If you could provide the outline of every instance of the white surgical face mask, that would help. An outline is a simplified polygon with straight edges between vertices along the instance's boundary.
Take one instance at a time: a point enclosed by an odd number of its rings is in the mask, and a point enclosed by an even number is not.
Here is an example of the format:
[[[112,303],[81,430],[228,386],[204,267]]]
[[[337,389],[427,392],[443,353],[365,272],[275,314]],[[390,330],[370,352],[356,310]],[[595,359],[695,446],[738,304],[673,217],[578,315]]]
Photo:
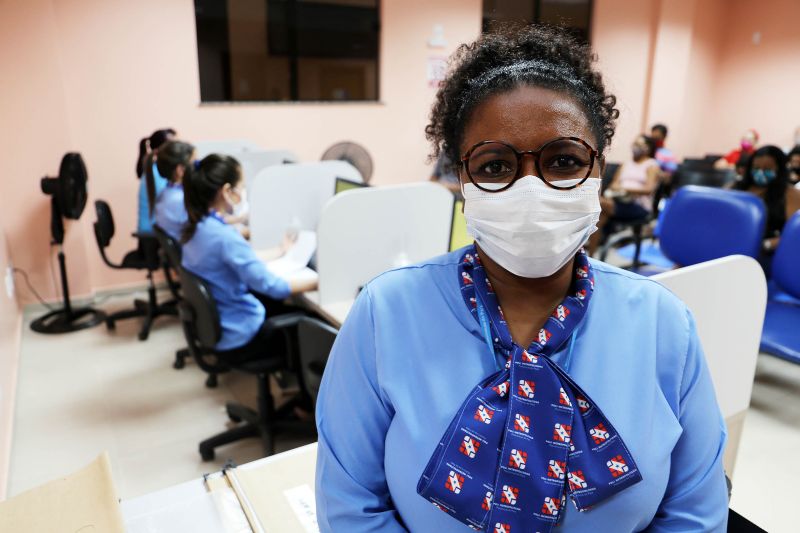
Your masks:
[[[241,190],[237,191],[240,199],[237,203],[233,204],[232,211],[231,215],[238,217],[246,216],[249,212],[249,204],[247,198],[247,188],[242,188]]]
[[[552,275],[565,265],[587,241],[590,235],[596,231],[601,209],[599,200],[600,178],[590,178],[577,188],[569,190],[557,190],[550,187],[536,176],[521,177],[510,189],[494,193],[482,191],[471,183],[462,184],[462,192],[465,198],[464,211],[468,230],[483,251],[494,261],[513,274],[528,278],[540,278]],[[580,181],[564,182],[568,186]]]

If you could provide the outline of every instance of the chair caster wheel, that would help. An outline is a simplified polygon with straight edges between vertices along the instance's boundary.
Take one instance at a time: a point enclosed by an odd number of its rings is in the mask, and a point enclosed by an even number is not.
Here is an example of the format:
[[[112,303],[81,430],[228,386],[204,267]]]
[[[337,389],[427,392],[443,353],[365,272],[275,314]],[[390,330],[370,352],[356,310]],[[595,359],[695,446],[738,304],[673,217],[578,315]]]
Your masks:
[[[205,383],[206,387],[209,388],[216,388],[218,383],[217,376],[216,374],[212,374],[210,375],[209,375]]]
[[[145,341],[148,339],[149,333],[149,332],[140,331],[137,336],[140,341]]]
[[[185,361],[182,359],[176,359],[173,364],[173,368],[178,370],[184,368],[185,366]]]
[[[228,415],[229,419],[233,422],[237,424],[241,422],[242,421],[241,417],[238,416],[229,412]]]
[[[116,325],[114,320],[110,319],[106,319],[106,324],[107,330],[114,330]]]
[[[215,453],[213,449],[205,449],[201,447],[199,451],[201,456],[202,461],[206,462],[213,461],[215,457]]]

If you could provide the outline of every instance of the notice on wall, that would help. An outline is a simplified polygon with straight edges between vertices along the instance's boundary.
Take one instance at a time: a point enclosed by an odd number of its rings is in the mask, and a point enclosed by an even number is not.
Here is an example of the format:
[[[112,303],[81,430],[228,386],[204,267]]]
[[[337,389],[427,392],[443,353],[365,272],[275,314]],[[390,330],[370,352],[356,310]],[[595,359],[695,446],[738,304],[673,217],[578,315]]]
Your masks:
[[[432,55],[428,57],[427,64],[427,77],[428,87],[433,88],[438,88],[439,84],[444,80],[447,69],[447,57],[440,55]]]

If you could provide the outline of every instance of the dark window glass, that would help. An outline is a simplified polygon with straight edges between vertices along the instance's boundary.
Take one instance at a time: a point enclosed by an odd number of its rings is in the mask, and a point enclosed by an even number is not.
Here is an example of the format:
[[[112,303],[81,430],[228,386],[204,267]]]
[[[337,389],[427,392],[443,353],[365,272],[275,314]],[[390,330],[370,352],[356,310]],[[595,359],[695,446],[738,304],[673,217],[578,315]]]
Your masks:
[[[579,38],[585,42],[590,42],[590,37],[592,6],[592,0],[483,0],[483,31],[487,32],[508,23],[520,24],[545,23],[554,25],[565,26]]]
[[[380,21],[379,0],[195,0],[199,64],[202,101],[378,101],[378,69]]]

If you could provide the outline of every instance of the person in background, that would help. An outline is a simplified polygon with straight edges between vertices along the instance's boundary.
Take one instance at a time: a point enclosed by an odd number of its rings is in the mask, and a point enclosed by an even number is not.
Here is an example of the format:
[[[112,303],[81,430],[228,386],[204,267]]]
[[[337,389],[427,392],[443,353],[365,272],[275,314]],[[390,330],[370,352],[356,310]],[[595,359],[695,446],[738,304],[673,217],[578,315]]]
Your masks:
[[[800,188],[800,143],[791,149],[788,153],[789,182],[795,187]]]
[[[756,148],[759,138],[757,131],[749,128],[741,138],[739,147],[730,151],[727,155],[717,160],[714,164],[714,168],[722,170],[729,169],[733,169],[742,155],[752,155]]]
[[[784,150],[788,155],[792,150],[800,145],[800,126],[797,126],[794,131],[792,136],[793,144],[788,145]]]
[[[751,158],[746,154],[742,154],[737,162],[735,166],[735,172],[734,179],[724,184],[723,187],[725,189],[735,189],[739,183],[743,180],[745,175]]]
[[[440,154],[436,162],[430,181],[438,183],[442,185],[452,192],[458,199],[462,199],[459,179],[453,168],[453,164],[445,154]]]
[[[755,151],[750,159],[743,179],[735,185],[735,189],[746,191],[756,195],[764,201],[767,212],[767,219],[763,244],[763,250],[766,256],[771,256],[779,243],[782,230],[787,220],[800,209],[800,191],[791,185],[788,177],[787,156],[778,146],[768,145]]]
[[[639,135],[631,146],[632,152],[632,158],[620,166],[609,187],[601,201],[602,212],[598,224],[599,231],[591,236],[588,247],[590,254],[594,253],[602,238],[602,232],[608,222],[633,222],[647,219],[653,211],[654,196],[659,183],[660,166],[655,158],[656,152],[656,143],[653,138],[645,135]]]
[[[171,128],[156,130],[149,138],[143,138],[139,145],[139,154],[136,167],[137,176],[140,180],[138,195],[138,213],[137,232],[142,235],[152,234],[152,227],[154,220],[151,206],[148,199],[148,186],[145,177],[145,171],[149,160],[153,173],[153,183],[156,197],[167,186],[167,180],[159,174],[155,166],[154,159],[162,145],[175,137],[176,131]]]
[[[195,149],[193,145],[179,141],[168,141],[159,150],[155,166],[150,163],[147,164],[148,196],[149,204],[155,206],[154,211],[155,223],[177,242],[180,242],[182,231],[188,219],[184,202],[183,178],[188,169],[193,163]],[[168,183],[165,189],[156,197],[154,169],[158,171],[160,175],[165,176]]]
[[[211,154],[187,169],[183,176],[184,198],[188,219],[182,234],[182,266],[207,282],[218,309],[222,333],[216,348],[229,362],[236,364],[255,357],[263,357],[265,350],[269,350],[275,340],[265,326],[267,311],[256,294],[281,301],[291,294],[311,290],[317,285],[314,281],[288,281],[269,272],[264,263],[238,231],[223,220],[243,198],[244,183],[240,163],[230,156]]]
[[[665,143],[668,132],[667,127],[663,124],[654,124],[651,129],[651,137],[654,141],[656,146],[655,158],[659,165],[662,175],[661,174],[662,181],[669,178],[677,169],[678,162],[671,150],[665,146]]]

